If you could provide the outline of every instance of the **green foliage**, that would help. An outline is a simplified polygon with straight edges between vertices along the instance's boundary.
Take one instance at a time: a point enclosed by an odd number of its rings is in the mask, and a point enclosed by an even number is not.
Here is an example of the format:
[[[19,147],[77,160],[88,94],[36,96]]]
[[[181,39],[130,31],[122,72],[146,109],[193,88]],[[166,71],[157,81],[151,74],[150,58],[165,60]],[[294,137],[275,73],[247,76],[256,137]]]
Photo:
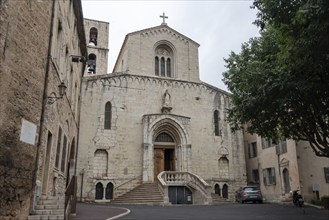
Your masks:
[[[309,141],[316,155],[329,157],[329,0],[293,0],[289,1],[281,0],[276,1],[268,0],[254,0],[254,7],[259,10],[255,24],[261,28],[261,36],[250,40],[242,45],[240,55],[233,52],[225,60],[228,71],[224,72],[224,82],[232,93],[233,106],[228,112],[228,120],[234,129],[240,129],[243,125],[248,124],[248,131],[271,139],[286,138]]]
[[[311,202],[311,204],[319,206],[322,206],[323,205],[321,200],[312,199]]]

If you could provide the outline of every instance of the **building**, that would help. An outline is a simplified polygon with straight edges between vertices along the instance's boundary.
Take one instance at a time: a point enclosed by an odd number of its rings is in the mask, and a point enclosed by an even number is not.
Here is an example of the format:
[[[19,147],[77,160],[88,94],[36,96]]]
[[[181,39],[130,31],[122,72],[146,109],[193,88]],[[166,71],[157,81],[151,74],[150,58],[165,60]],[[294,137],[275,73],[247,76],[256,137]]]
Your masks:
[[[247,175],[248,184],[254,184],[259,185],[264,197],[266,201],[277,202],[291,200],[292,195],[290,191],[299,189],[304,198],[307,202],[311,202],[313,200],[319,200],[323,196],[329,194],[329,177],[329,158],[322,158],[316,156],[307,142],[303,141],[296,142],[292,140],[280,141],[276,142],[264,139],[256,135],[251,135],[246,133],[244,136],[245,138],[245,144]]]
[[[234,192],[240,186],[246,184],[246,174],[242,132],[232,133],[228,124],[224,121],[225,109],[229,107],[230,98],[228,93],[203,82],[199,78],[198,43],[173,29],[163,22],[161,25],[127,34],[112,73],[106,74],[104,67],[99,68],[104,72],[99,73],[98,62],[96,74],[85,74],[82,85],[81,123],[79,143],[78,180],[78,199],[85,201],[114,201],[121,195],[137,186],[147,183],[156,183],[158,175],[165,182],[164,191],[164,202],[176,203],[167,197],[175,187],[187,186],[184,190],[192,194],[193,203],[211,204],[210,193],[216,193],[229,200],[234,200]],[[87,20],[90,39],[92,41],[93,33],[97,33],[97,47],[105,48],[107,42],[99,40],[108,38],[107,23],[94,24],[91,20]],[[168,183],[168,175],[175,179],[183,178],[173,184]],[[98,58],[103,56],[95,49],[91,51]],[[97,50],[102,53],[107,50]],[[194,179],[189,184],[188,179]]]
[[[165,24],[131,33],[127,35],[112,73],[107,74],[108,42],[109,23],[87,19],[83,20],[81,2],[77,0],[22,1],[0,1],[0,93],[0,219],[49,219],[38,206],[39,202],[59,204],[58,215],[51,218],[63,219],[69,209],[74,212],[74,200],[76,196],[83,201],[112,201],[137,186],[159,181],[164,193],[163,203],[175,203],[170,195],[182,189],[188,194],[188,202],[211,204],[210,192],[233,202],[235,189],[248,182],[260,185],[267,200],[278,200],[286,195],[288,190],[300,187],[307,201],[328,194],[329,177],[328,158],[317,158],[305,142],[268,143],[256,136],[244,135],[240,132],[232,133],[225,120],[225,109],[230,107],[230,94],[199,80],[198,44]],[[244,141],[247,154],[245,158]]]
[[[72,63],[72,57],[75,62],[87,54],[83,22],[82,10],[80,1],[33,1],[23,0],[21,1],[0,1],[1,16],[0,21],[0,58],[1,62],[0,87],[1,96],[0,101],[0,185],[0,219],[27,219],[30,214],[36,215],[41,212],[37,205],[41,200],[56,199],[62,203],[59,218],[64,219],[64,203],[65,191],[70,182],[73,187],[75,172],[79,122],[79,108],[80,86],[85,64],[81,62]]]

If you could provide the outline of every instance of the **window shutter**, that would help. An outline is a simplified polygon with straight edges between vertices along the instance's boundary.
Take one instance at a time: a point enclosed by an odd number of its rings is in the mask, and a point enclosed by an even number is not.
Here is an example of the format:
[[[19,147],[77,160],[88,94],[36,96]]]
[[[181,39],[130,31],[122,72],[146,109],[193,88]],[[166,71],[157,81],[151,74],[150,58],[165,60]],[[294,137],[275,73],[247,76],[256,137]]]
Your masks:
[[[267,175],[266,169],[264,169],[263,172],[263,181],[264,185],[267,185],[266,177]]]
[[[271,169],[272,183],[273,184],[275,185],[276,183],[276,177],[275,172],[275,168],[272,167]]]
[[[248,155],[250,159],[251,157],[251,144],[249,142],[248,147]]]

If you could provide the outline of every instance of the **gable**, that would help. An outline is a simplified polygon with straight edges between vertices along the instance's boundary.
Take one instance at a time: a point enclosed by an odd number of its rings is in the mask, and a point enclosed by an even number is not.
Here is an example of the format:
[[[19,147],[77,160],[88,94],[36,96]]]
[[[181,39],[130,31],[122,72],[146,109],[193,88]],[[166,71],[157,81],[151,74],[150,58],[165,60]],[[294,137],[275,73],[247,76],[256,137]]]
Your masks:
[[[199,44],[169,27],[165,25],[161,25],[153,28],[146,29],[128,34],[125,39],[116,62],[113,72],[149,76],[168,77],[178,80],[185,80],[193,82],[200,82],[199,77],[198,49]],[[170,56],[158,56],[158,60],[155,60],[160,47],[164,53],[170,54]],[[166,73],[165,75],[157,74],[156,71],[158,69],[164,68]],[[170,74],[166,74],[168,69],[171,69]],[[168,65],[167,59],[171,59]],[[165,61],[160,60],[164,57]]]

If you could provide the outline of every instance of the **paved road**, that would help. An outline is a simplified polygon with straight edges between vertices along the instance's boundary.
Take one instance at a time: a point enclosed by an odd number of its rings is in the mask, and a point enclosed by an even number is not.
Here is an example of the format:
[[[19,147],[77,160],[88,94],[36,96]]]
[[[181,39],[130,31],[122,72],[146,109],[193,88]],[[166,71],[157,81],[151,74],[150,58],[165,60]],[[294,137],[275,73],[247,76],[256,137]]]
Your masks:
[[[131,213],[119,219],[121,220],[161,220],[212,220],[216,219],[231,220],[301,220],[329,220],[329,211],[308,206],[300,208],[289,204],[236,204],[225,204],[214,206],[167,206],[163,207],[159,206],[137,206],[128,205],[123,207],[130,209]]]

